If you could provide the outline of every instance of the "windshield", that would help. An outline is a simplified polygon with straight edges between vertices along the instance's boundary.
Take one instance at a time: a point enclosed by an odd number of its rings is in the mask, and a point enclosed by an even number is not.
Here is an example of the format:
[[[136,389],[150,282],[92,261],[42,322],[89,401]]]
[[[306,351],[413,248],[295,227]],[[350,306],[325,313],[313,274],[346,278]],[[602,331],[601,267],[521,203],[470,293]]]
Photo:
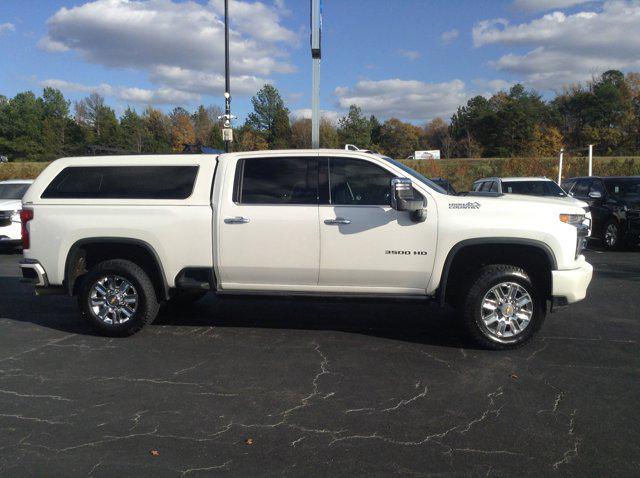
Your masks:
[[[412,176],[432,189],[442,194],[448,194],[447,191],[432,181],[416,171],[400,162],[386,156],[379,156],[383,159],[387,161],[401,169],[405,172]]]
[[[23,197],[30,185],[28,184],[0,184],[0,200],[19,200]]]
[[[568,195],[555,182],[551,181],[502,181],[502,192],[504,193],[552,197],[565,197]]]
[[[640,200],[640,178],[609,178],[604,180],[607,191],[611,194],[625,200],[637,201]]]

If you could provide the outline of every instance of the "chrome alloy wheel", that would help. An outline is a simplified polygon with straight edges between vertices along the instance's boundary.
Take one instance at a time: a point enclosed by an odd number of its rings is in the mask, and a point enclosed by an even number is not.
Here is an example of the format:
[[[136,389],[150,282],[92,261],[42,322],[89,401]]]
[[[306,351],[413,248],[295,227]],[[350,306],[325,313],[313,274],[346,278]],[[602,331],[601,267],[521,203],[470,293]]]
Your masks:
[[[501,341],[507,339],[511,339],[522,333],[529,324],[533,315],[533,300],[529,292],[520,284],[513,282],[502,282],[492,287],[485,295],[481,304],[481,312],[482,326],[487,334],[495,340]]]
[[[612,247],[616,245],[618,237],[618,229],[616,224],[611,223],[607,225],[605,233],[605,242],[607,246]]]
[[[136,312],[139,301],[138,294],[135,288],[130,281],[120,276],[114,275],[108,275],[100,278],[91,286],[89,297],[89,309],[95,318],[107,325],[116,325],[128,322]]]

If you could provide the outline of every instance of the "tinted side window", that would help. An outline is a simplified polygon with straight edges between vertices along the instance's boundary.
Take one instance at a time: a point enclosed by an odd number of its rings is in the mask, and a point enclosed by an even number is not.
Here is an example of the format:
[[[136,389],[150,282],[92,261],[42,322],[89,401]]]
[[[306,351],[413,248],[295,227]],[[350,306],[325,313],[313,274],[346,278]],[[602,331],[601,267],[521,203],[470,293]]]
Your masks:
[[[580,179],[582,180],[578,180],[573,190],[573,195],[575,196],[582,197],[586,197],[589,186],[591,180],[585,179]]]
[[[593,181],[589,190],[589,193],[594,192],[598,192],[602,195],[604,196],[605,192],[604,186],[601,180],[594,180]]]
[[[483,183],[481,188],[480,191],[485,192],[489,192],[493,183],[490,181],[488,181]]]
[[[96,167],[67,167],[59,173],[42,194],[42,198],[86,199],[187,199],[192,193],[198,170],[198,166],[98,166]]]
[[[483,183],[474,183],[472,187],[472,190],[475,191],[479,191]]]
[[[561,186],[567,193],[571,192],[571,190],[574,185],[576,181],[574,180],[569,180],[564,182],[563,182]]]
[[[489,191],[492,192],[498,192],[498,185],[496,181],[492,182],[491,186]]]
[[[329,177],[330,205],[365,205],[388,206],[391,200],[390,191],[391,180],[395,175],[375,164],[362,160],[347,158],[329,158]]]
[[[309,204],[317,204],[318,198],[317,179],[318,181],[317,158],[311,157],[309,158],[251,158],[240,161],[237,166],[242,171],[235,176],[240,179],[235,200],[242,204],[274,204],[278,205]]]

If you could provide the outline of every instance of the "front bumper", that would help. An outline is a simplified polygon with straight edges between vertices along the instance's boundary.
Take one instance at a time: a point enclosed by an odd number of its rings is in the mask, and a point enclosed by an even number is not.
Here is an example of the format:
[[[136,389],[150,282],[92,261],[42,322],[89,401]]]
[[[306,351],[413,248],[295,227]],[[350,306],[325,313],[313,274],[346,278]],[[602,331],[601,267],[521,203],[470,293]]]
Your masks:
[[[593,274],[593,266],[585,261],[584,256],[580,256],[577,260],[578,267],[574,269],[552,271],[552,295],[554,299],[561,299],[561,302],[569,304],[584,299]]]

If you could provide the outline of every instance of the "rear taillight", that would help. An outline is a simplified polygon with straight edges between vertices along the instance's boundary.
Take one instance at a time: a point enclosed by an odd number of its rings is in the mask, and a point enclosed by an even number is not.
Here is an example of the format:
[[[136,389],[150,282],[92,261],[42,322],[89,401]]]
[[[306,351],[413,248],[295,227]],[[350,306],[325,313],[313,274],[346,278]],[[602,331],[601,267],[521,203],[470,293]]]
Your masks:
[[[23,249],[30,249],[30,237],[28,228],[26,224],[34,218],[34,213],[32,209],[23,209],[20,211],[21,227],[22,245]]]

